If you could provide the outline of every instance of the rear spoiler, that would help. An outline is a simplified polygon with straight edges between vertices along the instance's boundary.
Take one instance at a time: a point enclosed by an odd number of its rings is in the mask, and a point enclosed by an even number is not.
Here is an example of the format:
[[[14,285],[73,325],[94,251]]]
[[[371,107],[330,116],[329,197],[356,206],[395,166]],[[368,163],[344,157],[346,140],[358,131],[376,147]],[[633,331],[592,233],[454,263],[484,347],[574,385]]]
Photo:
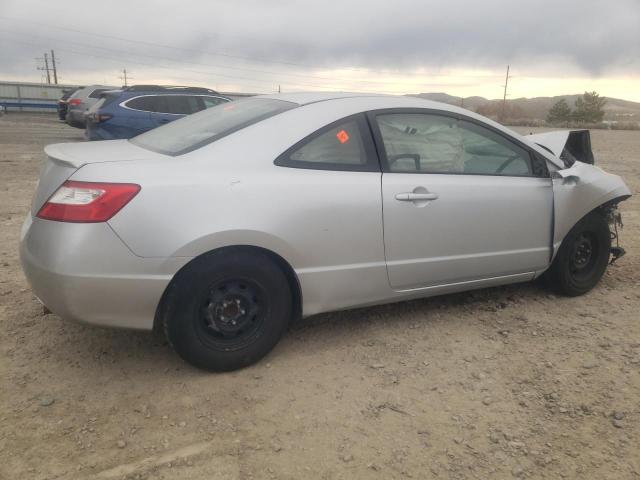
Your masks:
[[[540,146],[562,160],[567,168],[571,167],[576,161],[594,165],[594,157],[591,146],[590,134],[589,130],[567,130],[565,131],[556,131],[529,135],[527,138]]]

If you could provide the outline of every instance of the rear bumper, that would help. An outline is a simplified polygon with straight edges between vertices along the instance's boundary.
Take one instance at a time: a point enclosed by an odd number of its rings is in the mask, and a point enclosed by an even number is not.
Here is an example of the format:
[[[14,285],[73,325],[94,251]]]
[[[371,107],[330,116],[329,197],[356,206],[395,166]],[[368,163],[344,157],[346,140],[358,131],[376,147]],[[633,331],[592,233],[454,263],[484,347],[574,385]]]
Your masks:
[[[84,128],[86,124],[84,116],[84,111],[79,110],[70,108],[69,107],[66,113],[65,118],[66,123],[73,127],[80,128]]]
[[[107,223],[84,224],[55,222],[34,218],[29,215],[23,224],[20,243],[20,258],[24,272],[35,294],[42,303],[61,318],[104,326],[138,329],[152,329],[157,306],[166,287],[175,273],[190,259],[185,257],[175,258],[143,258],[135,256],[118,237]]]

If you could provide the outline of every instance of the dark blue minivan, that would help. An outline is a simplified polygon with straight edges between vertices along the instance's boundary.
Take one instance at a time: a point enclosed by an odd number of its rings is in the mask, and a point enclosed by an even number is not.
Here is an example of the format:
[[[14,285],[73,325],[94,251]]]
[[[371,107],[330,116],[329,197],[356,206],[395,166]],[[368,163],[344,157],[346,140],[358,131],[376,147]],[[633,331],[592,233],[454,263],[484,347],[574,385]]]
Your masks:
[[[150,85],[137,85],[117,90],[103,92],[99,101],[89,109],[86,115],[86,136],[90,140],[127,139],[187,115],[230,101],[231,100],[210,89],[194,87],[173,87]]]

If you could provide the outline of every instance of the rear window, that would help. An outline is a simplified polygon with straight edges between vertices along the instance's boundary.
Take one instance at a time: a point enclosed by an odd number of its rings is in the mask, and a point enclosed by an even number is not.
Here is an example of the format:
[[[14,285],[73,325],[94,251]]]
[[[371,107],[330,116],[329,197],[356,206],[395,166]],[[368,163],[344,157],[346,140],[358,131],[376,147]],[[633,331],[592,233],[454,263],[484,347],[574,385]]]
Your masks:
[[[102,93],[109,90],[110,89],[95,89],[89,96],[89,98],[99,98],[101,93]]]
[[[142,134],[130,140],[134,144],[146,149],[169,155],[179,155],[192,151],[246,127],[278,114],[296,107],[296,103],[273,99],[254,97],[233,102],[225,103],[188,116]]]

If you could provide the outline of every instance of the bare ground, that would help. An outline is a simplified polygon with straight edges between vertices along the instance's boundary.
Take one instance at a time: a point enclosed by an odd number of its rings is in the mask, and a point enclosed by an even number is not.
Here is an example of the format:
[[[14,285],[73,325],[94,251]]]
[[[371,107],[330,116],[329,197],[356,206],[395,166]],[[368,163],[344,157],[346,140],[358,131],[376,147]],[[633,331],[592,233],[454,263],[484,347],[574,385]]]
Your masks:
[[[535,283],[317,316],[295,326],[273,353],[257,365],[238,372],[211,375],[185,365],[162,340],[149,333],[106,330],[63,321],[53,314],[44,315],[21,272],[17,251],[20,226],[28,210],[46,143],[82,140],[82,132],[59,123],[50,115],[6,115],[0,121],[0,479],[134,478],[163,479],[435,478],[452,479],[523,478],[640,479],[640,253],[640,200],[637,196],[621,205],[626,226],[621,239],[629,254],[610,269],[596,290],[581,298],[558,298]],[[622,175],[636,195],[640,186],[640,131],[593,131],[593,142],[598,165]]]

